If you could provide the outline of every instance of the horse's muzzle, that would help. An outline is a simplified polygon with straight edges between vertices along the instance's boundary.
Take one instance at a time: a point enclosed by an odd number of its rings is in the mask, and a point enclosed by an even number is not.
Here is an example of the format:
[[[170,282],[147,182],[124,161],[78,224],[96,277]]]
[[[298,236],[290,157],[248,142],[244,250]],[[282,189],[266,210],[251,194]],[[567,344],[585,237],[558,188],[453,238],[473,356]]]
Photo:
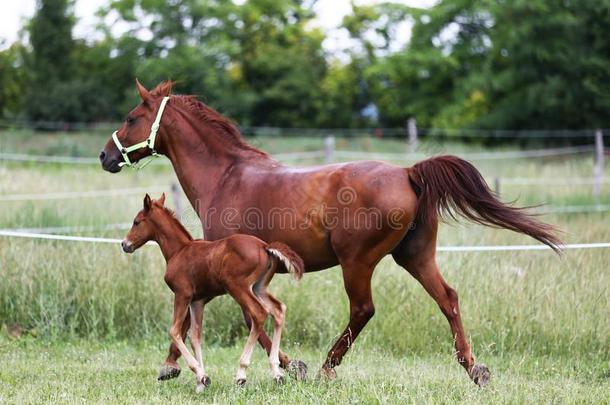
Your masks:
[[[107,171],[111,173],[116,173],[121,171],[121,166],[119,165],[120,161],[116,157],[112,157],[104,151],[102,151],[99,156],[100,162],[103,170]]]

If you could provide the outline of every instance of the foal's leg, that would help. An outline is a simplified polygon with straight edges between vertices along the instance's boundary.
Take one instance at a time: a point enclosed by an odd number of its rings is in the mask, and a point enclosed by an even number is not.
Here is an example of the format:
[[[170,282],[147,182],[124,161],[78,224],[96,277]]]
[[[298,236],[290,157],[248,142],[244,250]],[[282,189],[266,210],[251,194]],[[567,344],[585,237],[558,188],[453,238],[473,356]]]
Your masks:
[[[258,341],[260,345],[267,353],[269,356],[271,349],[272,341],[263,329],[259,337]],[[295,362],[301,362],[299,361],[290,360],[288,356],[280,350],[279,354],[280,368],[286,369],[294,365],[296,368]],[[252,322],[249,315],[245,311],[241,311],[243,312],[244,319],[249,331],[251,328]]]
[[[180,351],[172,341],[169,349],[169,353],[163,365],[160,370],[158,378],[159,381],[163,381],[178,377],[180,374],[181,370],[177,360],[181,355]],[[191,321],[190,317],[186,317],[182,329],[182,335],[183,339],[185,339],[189,330]]]
[[[243,351],[240,357],[239,363],[239,367],[236,374],[236,384],[241,386],[246,383],[246,369],[250,364],[252,354],[258,338],[260,334],[263,330],[264,322],[268,314],[263,305],[252,292],[249,286],[247,288],[231,291],[231,294],[245,312],[247,312],[252,321],[252,326]]]
[[[172,325],[170,329],[169,334],[173,342],[183,356],[189,367],[196,375],[197,381],[197,391],[199,392],[204,389],[203,379],[205,378],[205,374],[195,358],[188,350],[183,340],[182,331],[183,324],[187,318],[190,301],[190,297],[182,296],[176,294],[174,301],[174,312]]]
[[[286,306],[274,297],[263,287],[262,291],[260,291],[258,295],[266,309],[272,316],[274,320],[274,327],[273,338],[270,352],[269,353],[269,359],[272,375],[276,382],[280,384],[283,383],[283,376],[279,367],[279,353],[282,330],[285,318]]]
[[[288,375],[297,380],[304,381],[307,379],[308,368],[305,362],[298,360],[291,360],[283,351],[279,350],[279,357],[280,367],[288,372]],[[266,351],[268,356],[271,354],[272,341],[271,340],[264,330],[260,334],[258,340],[260,344]],[[244,319],[249,330],[252,328],[252,322],[248,313],[242,310],[243,311]]]
[[[200,367],[204,374],[204,378],[200,381],[204,386],[208,386],[211,382],[209,378],[205,372],[205,368],[203,363],[201,333],[202,335],[202,326],[204,306],[205,304],[203,300],[192,302],[190,308],[191,321],[190,338],[191,346],[194,352]]]

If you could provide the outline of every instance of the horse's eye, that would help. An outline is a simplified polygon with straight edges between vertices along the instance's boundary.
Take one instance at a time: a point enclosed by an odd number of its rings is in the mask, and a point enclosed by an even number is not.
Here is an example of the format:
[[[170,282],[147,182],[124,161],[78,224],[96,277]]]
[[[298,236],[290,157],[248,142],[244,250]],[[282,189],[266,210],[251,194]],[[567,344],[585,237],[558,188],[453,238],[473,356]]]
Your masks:
[[[127,116],[126,121],[126,122],[128,125],[132,125],[134,122],[135,124],[136,118],[131,116]]]
[[[141,221],[135,220],[133,222],[133,226],[137,226],[140,222]]]

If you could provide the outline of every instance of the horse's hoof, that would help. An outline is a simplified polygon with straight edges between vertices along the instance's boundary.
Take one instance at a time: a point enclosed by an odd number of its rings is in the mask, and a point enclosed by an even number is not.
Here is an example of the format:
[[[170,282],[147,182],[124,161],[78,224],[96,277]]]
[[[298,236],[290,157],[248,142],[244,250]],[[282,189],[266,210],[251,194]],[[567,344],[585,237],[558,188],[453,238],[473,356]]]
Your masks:
[[[283,385],[285,382],[285,380],[283,376],[281,375],[279,375],[274,377],[274,381],[275,381],[277,385]]]
[[[239,378],[241,379],[237,379],[236,382],[235,382],[238,387],[242,387],[245,386],[246,382],[246,379],[244,378]]]
[[[331,381],[336,379],[337,375],[336,371],[332,368],[322,367],[319,371],[317,375],[317,380],[324,380]]]
[[[210,380],[209,376],[205,375],[206,376],[203,376],[200,382],[204,387],[206,387],[210,386],[211,382],[211,378]]]
[[[474,383],[481,387],[485,387],[489,382],[491,374],[488,368],[483,364],[478,363],[473,366],[469,373],[470,377]]]
[[[286,370],[291,378],[295,379],[298,381],[306,381],[307,379],[308,368],[306,364],[302,361],[298,360],[290,360],[287,365]]]
[[[197,394],[204,392],[207,386],[202,383],[198,383],[196,389],[196,393],[199,393]]]
[[[161,368],[159,372],[158,381],[164,381],[169,380],[175,378],[179,376],[181,372],[181,369],[176,365],[170,365],[164,364]]]

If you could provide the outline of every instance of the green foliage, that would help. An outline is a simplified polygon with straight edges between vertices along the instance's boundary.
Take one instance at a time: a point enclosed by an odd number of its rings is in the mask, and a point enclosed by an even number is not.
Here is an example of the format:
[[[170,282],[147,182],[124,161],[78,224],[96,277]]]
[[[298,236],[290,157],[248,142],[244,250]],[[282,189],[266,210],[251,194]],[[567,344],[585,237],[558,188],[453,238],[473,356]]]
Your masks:
[[[444,0],[425,10],[390,2],[352,7],[352,12],[344,18],[343,27],[351,36],[347,57],[337,59],[323,51],[324,34],[314,27],[313,1],[248,0],[241,2],[213,0],[113,0],[97,14],[101,17],[113,12],[127,32],[117,37],[101,19],[96,42],[72,39],[74,0],[39,0],[37,12],[28,25],[30,46],[13,45],[0,53],[0,115],[9,116],[23,115],[35,121],[95,121],[120,119],[138,100],[132,85],[135,76],[150,87],[162,80],[176,79],[179,92],[200,95],[206,102],[245,125],[299,127],[402,126],[407,118],[416,117],[420,127],[449,128],[538,129],[607,127],[610,104],[610,40],[606,32],[610,22],[610,0],[576,2],[465,0]],[[411,38],[404,36],[406,24],[411,26]]]
[[[383,122],[397,124],[407,116],[415,116],[421,125],[443,128],[460,128],[464,127],[521,129],[536,128],[589,128],[609,125],[608,118],[610,73],[604,67],[610,63],[610,43],[602,28],[610,23],[610,1],[592,2],[548,2],[543,0],[502,2],[463,0],[445,0],[428,10],[409,10],[415,22],[411,41],[404,50],[382,58],[374,58],[367,70],[367,82],[373,102],[379,107]],[[371,15],[362,17],[366,34],[366,23],[371,19]],[[350,20],[346,20],[347,28],[359,26]],[[359,37],[364,39],[363,28],[358,27]]]
[[[69,110],[74,107],[78,108],[80,103],[75,98],[71,97],[74,90],[78,88],[80,83],[72,81],[74,70],[72,55],[74,44],[71,33],[74,23],[74,19],[72,15],[71,4],[68,0],[39,0],[37,8],[37,12],[28,25],[32,50],[26,59],[26,64],[28,75],[28,81],[24,106],[26,115],[32,120],[71,120]]]
[[[14,44],[7,49],[0,52],[0,117],[5,116],[15,115],[21,107],[21,89],[23,88],[25,80],[23,69],[23,63],[22,59],[23,51],[20,45]]]

